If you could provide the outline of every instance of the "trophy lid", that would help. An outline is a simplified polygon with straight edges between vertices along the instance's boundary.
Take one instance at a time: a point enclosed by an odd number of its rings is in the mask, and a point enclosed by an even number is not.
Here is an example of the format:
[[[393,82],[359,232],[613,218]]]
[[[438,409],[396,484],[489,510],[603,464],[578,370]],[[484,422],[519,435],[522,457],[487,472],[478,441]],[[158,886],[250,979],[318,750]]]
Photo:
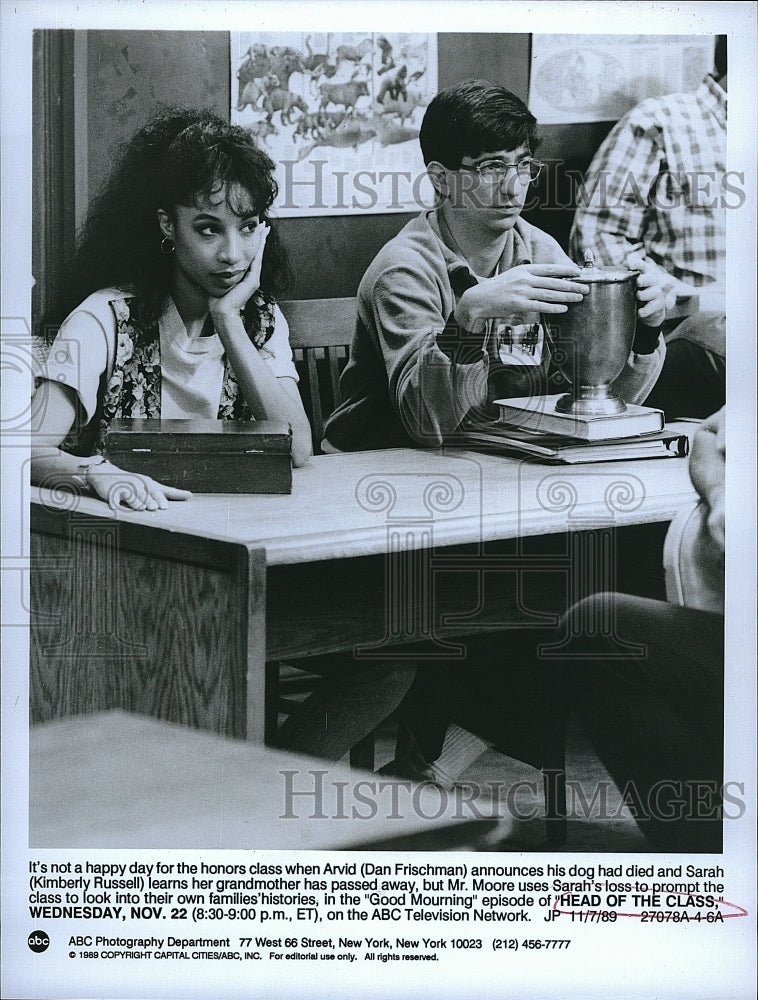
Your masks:
[[[632,269],[624,267],[609,267],[596,265],[594,255],[591,250],[586,250],[583,255],[583,262],[581,266],[581,276],[579,280],[586,283],[618,283],[630,280],[642,272],[638,269]]]

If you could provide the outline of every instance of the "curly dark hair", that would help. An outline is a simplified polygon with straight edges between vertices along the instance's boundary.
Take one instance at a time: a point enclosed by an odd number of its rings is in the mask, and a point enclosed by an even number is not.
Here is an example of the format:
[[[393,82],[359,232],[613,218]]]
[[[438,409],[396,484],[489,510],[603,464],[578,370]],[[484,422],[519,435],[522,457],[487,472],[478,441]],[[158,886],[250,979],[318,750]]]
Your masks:
[[[283,291],[290,279],[286,253],[267,214],[277,194],[273,161],[260,149],[247,129],[229,124],[211,111],[168,107],[155,114],[125,145],[116,165],[91,205],[77,242],[76,252],[66,271],[54,307],[44,324],[46,329],[60,322],[92,292],[105,287],[127,288],[144,301],[148,314],[157,317],[165,307],[172,267],[171,257],[160,252],[161,235],[156,212],[160,208],[171,214],[178,205],[190,206],[216,193],[224,186],[240,185],[249,195],[261,221],[272,226],[264,250],[260,291],[265,301],[270,302]],[[260,326],[253,297],[246,308],[245,325],[252,332]]]

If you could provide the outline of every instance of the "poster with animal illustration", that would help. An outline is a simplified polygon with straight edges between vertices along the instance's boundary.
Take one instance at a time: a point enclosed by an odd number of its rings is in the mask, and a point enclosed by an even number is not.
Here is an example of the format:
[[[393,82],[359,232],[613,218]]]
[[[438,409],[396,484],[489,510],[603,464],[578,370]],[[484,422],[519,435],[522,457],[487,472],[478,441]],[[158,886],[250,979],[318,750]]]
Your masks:
[[[276,164],[280,192],[274,209],[279,216],[302,216],[414,211],[433,202],[433,191],[426,176],[418,142],[419,130],[424,111],[437,89],[437,47],[435,34],[391,33],[279,33],[241,32],[231,34],[231,120],[250,129]]]

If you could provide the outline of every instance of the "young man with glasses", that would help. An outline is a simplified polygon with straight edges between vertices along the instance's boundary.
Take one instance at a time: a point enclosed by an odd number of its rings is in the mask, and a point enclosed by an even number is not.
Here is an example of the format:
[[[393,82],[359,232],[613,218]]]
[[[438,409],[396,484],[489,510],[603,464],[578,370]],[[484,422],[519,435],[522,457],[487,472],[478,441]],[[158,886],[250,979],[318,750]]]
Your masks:
[[[532,182],[538,178],[542,165],[533,156],[537,123],[522,101],[505,89],[484,81],[466,81],[440,92],[428,106],[420,131],[421,149],[436,195],[435,206],[416,217],[378,253],[359,286],[357,328],[341,383],[342,403],[327,423],[325,450],[356,450],[404,446],[440,446],[469,424],[492,419],[492,398],[563,391],[552,368],[546,324],[588,293],[579,270],[553,238],[520,218]],[[639,323],[632,354],[616,385],[624,399],[641,402],[658,377],[664,350],[658,331],[664,315],[663,295],[655,280],[644,272],[638,281]]]
[[[566,386],[554,385],[546,325],[589,291],[578,269],[553,238],[520,218],[530,187],[542,168],[534,156],[537,123],[524,104],[508,90],[484,81],[467,81],[440,92],[428,106],[420,131],[421,150],[436,194],[435,205],[408,223],[376,256],[358,288],[358,322],[341,383],[342,403],[327,423],[324,451],[449,444],[467,424],[492,419],[493,398],[562,391]],[[526,670],[502,671],[504,650],[517,662],[533,660],[534,633],[516,633],[467,639],[467,663],[419,659],[415,681],[400,710],[401,736],[389,773],[449,783],[490,743],[511,754],[519,715],[539,691],[539,678]],[[641,401],[658,376],[664,348],[657,331],[663,318],[663,296],[654,281],[643,273],[638,283],[639,323],[633,351],[616,387],[627,401]]]

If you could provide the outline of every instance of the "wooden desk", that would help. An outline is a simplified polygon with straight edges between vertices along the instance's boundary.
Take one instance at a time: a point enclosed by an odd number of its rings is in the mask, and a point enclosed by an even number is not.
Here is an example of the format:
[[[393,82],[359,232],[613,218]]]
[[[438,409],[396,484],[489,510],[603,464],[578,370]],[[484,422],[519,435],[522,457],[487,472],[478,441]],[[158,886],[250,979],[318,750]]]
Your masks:
[[[162,849],[362,849],[435,850],[476,849],[479,838],[497,828],[496,819],[476,820],[450,796],[443,804],[437,789],[393,782],[378,776],[134,715],[110,712],[59,720],[30,728],[30,783],[29,845],[33,848]]]
[[[88,497],[62,498],[34,489],[31,510],[31,720],[36,723],[71,714],[120,708],[260,742],[270,733],[275,709],[267,699],[266,660],[360,647],[363,655],[382,657],[389,645],[422,642],[448,655],[452,638],[515,622],[536,624],[550,622],[547,589],[562,591],[566,602],[581,596],[571,582],[581,575],[585,589],[613,584],[605,575],[616,533],[626,526],[668,521],[693,495],[684,458],[555,468],[472,452],[398,450],[319,456],[295,473],[291,496],[204,495],[157,512],[110,512],[103,502]],[[589,530],[599,531],[606,542],[590,551],[583,574],[577,574],[576,537]],[[526,539],[554,536],[557,550],[530,549]]]

